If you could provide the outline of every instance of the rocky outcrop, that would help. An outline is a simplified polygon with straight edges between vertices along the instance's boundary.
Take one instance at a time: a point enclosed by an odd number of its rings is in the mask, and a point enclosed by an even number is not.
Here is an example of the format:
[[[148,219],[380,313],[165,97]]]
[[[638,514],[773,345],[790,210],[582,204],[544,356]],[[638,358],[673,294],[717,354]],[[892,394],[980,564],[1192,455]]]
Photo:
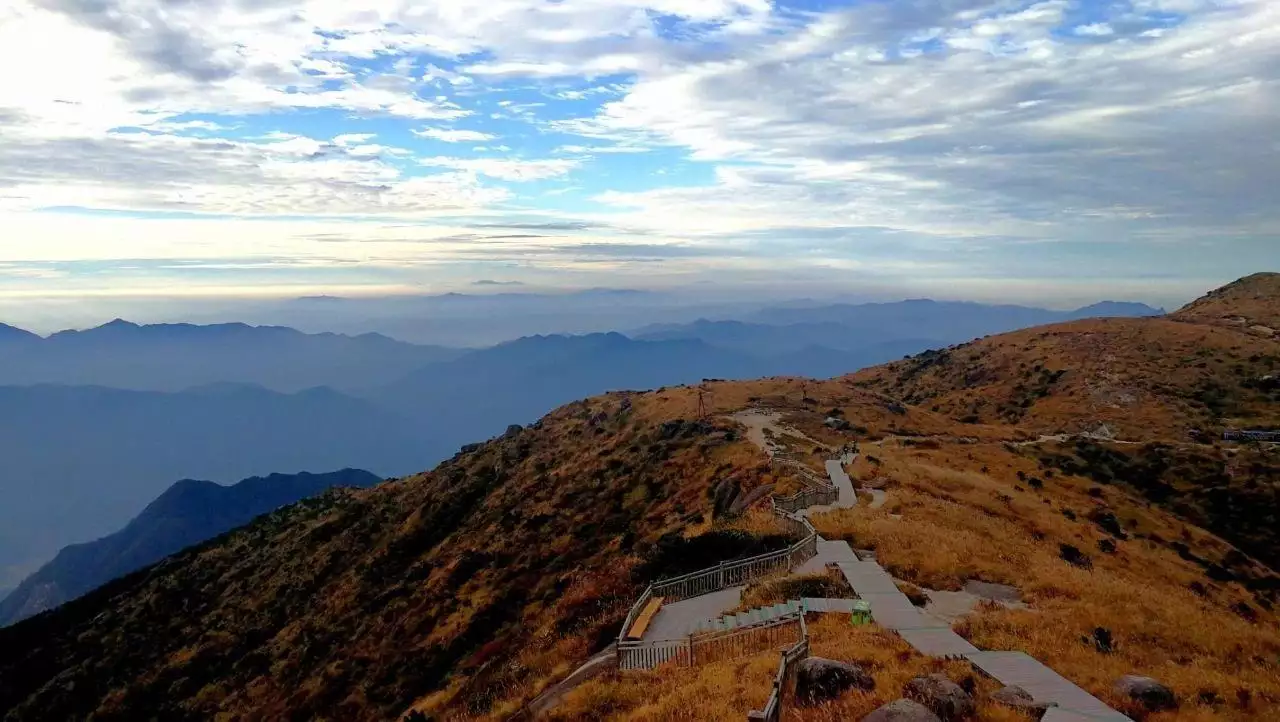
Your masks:
[[[851,689],[866,691],[874,689],[875,683],[870,674],[858,666],[834,660],[817,657],[810,657],[801,661],[797,668],[796,698],[803,704],[817,704],[837,697]]]
[[[889,703],[877,709],[862,720],[862,722],[941,722],[938,716],[932,712],[926,707],[909,699],[900,699]]]
[[[997,703],[1028,715],[1035,719],[1039,720],[1050,707],[1058,706],[1053,702],[1037,702],[1032,695],[1022,688],[1017,686],[1009,686],[1001,689],[992,695],[991,699]]]
[[[1153,678],[1134,675],[1126,675],[1118,680],[1113,689],[1118,696],[1139,703],[1145,710],[1153,712],[1178,708],[1178,704],[1173,691]]]
[[[957,720],[972,714],[975,707],[972,697],[961,687],[942,674],[933,674],[926,676],[913,678],[906,686],[906,696],[921,703],[943,720]]]

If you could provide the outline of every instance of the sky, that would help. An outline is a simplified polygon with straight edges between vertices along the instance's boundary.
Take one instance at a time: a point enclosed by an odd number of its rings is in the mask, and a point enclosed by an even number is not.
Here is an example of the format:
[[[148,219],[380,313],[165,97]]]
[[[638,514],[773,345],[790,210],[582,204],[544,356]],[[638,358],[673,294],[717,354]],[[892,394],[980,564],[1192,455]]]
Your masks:
[[[896,287],[937,297],[1003,298],[1054,305],[1091,296],[1170,303],[1245,274],[1280,267],[1280,5],[1271,0],[982,1],[690,0],[364,0],[8,0],[0,12],[0,312],[57,302],[103,307],[129,297],[182,305],[204,299],[611,287],[854,291]]]

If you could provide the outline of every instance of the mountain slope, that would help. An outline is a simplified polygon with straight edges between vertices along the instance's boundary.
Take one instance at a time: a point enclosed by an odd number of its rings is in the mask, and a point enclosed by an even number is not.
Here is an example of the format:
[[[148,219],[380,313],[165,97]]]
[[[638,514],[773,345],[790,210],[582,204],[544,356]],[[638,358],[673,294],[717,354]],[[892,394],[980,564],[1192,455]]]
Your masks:
[[[413,707],[442,720],[504,720],[614,639],[629,606],[647,582],[783,543],[766,514],[731,515],[736,502],[779,480],[732,412],[766,406],[793,430],[769,433],[799,458],[813,460],[856,439],[863,452],[850,473],[887,489],[888,504],[814,515],[822,536],[868,550],[898,579],[938,592],[957,592],[972,580],[1016,587],[1026,609],[980,603],[955,626],[963,636],[984,649],[1025,651],[1111,705],[1122,706],[1111,687],[1120,674],[1152,675],[1171,686],[1181,706],[1151,722],[1276,719],[1280,712],[1279,578],[1265,563],[1189,519],[1177,503],[1155,503],[1140,481],[1163,469],[1154,463],[1126,466],[1109,454],[1165,446],[1178,484],[1216,488],[1223,469],[1206,461],[1217,453],[1239,487],[1265,488],[1274,450],[1186,438],[1185,427],[1213,410],[1181,395],[1204,375],[1226,388],[1258,337],[1230,328],[1154,319],[1066,324],[1127,364],[1082,369],[1080,376],[1138,388],[1142,402],[1105,407],[1124,444],[1037,435],[1069,421],[1093,429],[1093,411],[1072,412],[1068,394],[1087,390],[1054,365],[1020,418],[986,409],[981,423],[963,422],[977,393],[1026,393],[1034,351],[1070,352],[1056,327],[965,345],[951,362],[922,365],[921,357],[839,379],[730,381],[637,394],[616,393],[564,406],[533,425],[468,449],[430,473],[297,504],[117,581],[49,613],[0,630],[0,706],[6,722],[51,719],[395,719]],[[604,675],[567,696],[551,719],[698,720],[731,707],[735,718],[763,701],[778,665],[776,654],[687,673],[677,669]],[[1166,355],[1189,333],[1204,334],[1204,368],[1161,385]],[[885,676],[926,664],[851,641],[838,653]],[[798,720],[860,719],[868,694],[854,691],[825,706],[797,711]],[[847,434],[824,425],[830,415],[849,421]],[[876,695],[899,695],[902,682]],[[694,419],[701,400],[708,418]]]
[[[0,631],[0,705],[10,719],[57,718],[136,719],[138,715],[176,719],[213,717],[217,710],[249,712],[262,719],[330,717],[348,720],[386,720],[418,696],[444,688],[464,670],[485,680],[473,693],[476,702],[528,677],[492,662],[537,649],[544,665],[556,665],[606,641],[639,587],[625,572],[649,560],[660,536],[717,515],[710,488],[731,484],[735,494],[760,484],[760,471],[750,447],[720,425],[660,420],[653,400],[639,399],[632,407],[617,395],[567,406],[528,430],[514,430],[425,474],[360,492],[332,493],[272,514],[255,524],[113,583],[52,612]],[[80,666],[72,688],[43,681],[90,658],[114,671],[108,676]],[[160,622],[152,610],[169,610]]]
[[[352,469],[326,474],[273,475],[247,479],[228,487],[205,481],[186,480],[175,483],[119,531],[95,541],[63,548],[55,559],[25,580],[0,605],[0,626],[10,624],[73,599],[117,577],[153,563],[180,550],[245,524],[260,515],[334,487],[367,487],[380,482],[380,478],[367,472]]]
[[[638,342],[616,333],[575,336],[531,336],[468,354],[457,360],[427,366],[393,384],[364,393],[369,398],[404,415],[422,419],[427,424],[433,419],[448,419],[441,431],[459,443],[495,434],[508,423],[526,423],[569,401],[614,390],[655,388],[683,383],[696,383],[707,377],[746,378],[762,375],[768,367],[756,358],[692,341]]]
[[[854,475],[887,480],[890,504],[816,517],[824,536],[870,546],[897,577],[938,589],[954,589],[973,578],[1016,585],[1032,610],[978,609],[962,630],[988,648],[1023,648],[1107,700],[1113,676],[1134,672],[1158,675],[1181,693],[1188,719],[1256,720],[1280,709],[1280,682],[1262,661],[1280,653],[1280,623],[1263,605],[1276,595],[1260,585],[1272,576],[1222,541],[1116,487],[1093,493],[1090,480],[1064,473],[1031,488],[1020,479],[1043,473],[1011,444],[1008,427],[964,428],[924,409],[902,407],[841,380],[708,383],[714,423],[687,420],[698,401],[694,388],[609,396],[568,405],[531,427],[468,450],[428,474],[301,503],[0,632],[0,709],[10,709],[5,722],[54,718],[285,719],[392,720],[413,705],[443,719],[501,720],[608,644],[644,583],[733,557],[725,531],[763,526],[756,516],[735,527],[726,503],[772,480],[763,457],[723,415],[755,403],[767,404],[812,440],[792,449],[803,454],[816,442],[836,448],[849,439],[821,423],[832,407],[858,428],[865,454]],[[661,674],[655,677],[607,676],[570,698],[553,719],[603,718],[706,719],[687,701],[715,693],[700,675]],[[767,691],[777,659],[762,657],[729,673]],[[1112,536],[1091,520],[1101,509],[1117,515],[1124,538]],[[1063,544],[1086,550],[1088,572],[1058,558]],[[1098,626],[1113,630],[1115,648],[1103,653],[1090,641]],[[1258,581],[1253,587],[1209,575],[1209,564]],[[752,702],[738,698],[743,716]]]
[[[1094,437],[1036,447],[1041,463],[1079,472],[1099,481],[1122,483],[1199,525],[1216,532],[1276,567],[1280,562],[1280,462],[1272,452],[1214,444],[1227,429],[1280,429],[1280,386],[1267,382],[1280,366],[1280,341],[1220,318],[1241,318],[1232,303],[1237,298],[1255,319],[1268,319],[1280,305],[1280,296],[1270,292],[1275,279],[1265,275],[1249,277],[1209,295],[1167,318],[1083,320],[1021,331],[935,351],[850,376],[851,383],[950,415],[968,424],[1014,424],[1024,439],[1098,432]],[[1123,442],[1107,444],[1109,436]]]
[[[293,392],[317,386],[344,388],[388,382],[423,365],[457,356],[461,351],[408,344],[372,333],[354,337],[335,334],[305,334],[289,328],[225,324],[205,326],[186,324],[139,325],[119,320],[85,331],[63,331],[44,339],[32,336],[21,344],[4,344],[5,335],[0,332],[0,384],[19,385],[45,384],[99,385],[136,390],[175,391],[216,382],[255,384],[280,391]]]
[[[1280,273],[1258,273],[1242,279],[1214,291],[1172,314],[1175,319],[1187,321],[1228,325],[1252,330],[1256,333],[1272,337],[1280,330],[1280,310],[1277,301],[1280,296]]]
[[[68,544],[95,539],[120,528],[177,478],[203,478],[227,484],[269,470],[285,471],[367,468],[384,475],[399,475],[419,470],[441,459],[450,449],[437,444],[428,430],[413,427],[400,417],[364,401],[321,388],[289,395],[241,385],[220,385],[178,393],[137,392],[91,387],[0,387],[0,456],[5,462],[5,473],[0,478],[0,527],[7,538],[0,548],[0,570],[15,584]]]
[[[20,344],[28,344],[38,342],[42,339],[37,335],[16,327],[0,323],[0,347],[11,346],[16,346]]]

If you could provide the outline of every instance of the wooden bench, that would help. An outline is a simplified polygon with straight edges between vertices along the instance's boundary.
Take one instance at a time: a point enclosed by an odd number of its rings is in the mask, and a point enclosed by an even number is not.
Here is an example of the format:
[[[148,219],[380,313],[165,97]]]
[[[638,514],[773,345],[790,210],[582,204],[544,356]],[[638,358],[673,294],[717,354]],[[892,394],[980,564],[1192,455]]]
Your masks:
[[[637,617],[631,628],[624,639],[631,640],[641,640],[662,605],[664,598],[660,597],[652,597]]]

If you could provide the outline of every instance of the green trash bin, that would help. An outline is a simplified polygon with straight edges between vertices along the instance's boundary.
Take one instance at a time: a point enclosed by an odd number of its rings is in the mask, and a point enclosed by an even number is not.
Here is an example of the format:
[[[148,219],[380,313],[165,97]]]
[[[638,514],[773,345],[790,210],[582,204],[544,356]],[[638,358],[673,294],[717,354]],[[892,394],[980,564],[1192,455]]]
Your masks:
[[[853,610],[851,614],[851,625],[856,626],[870,624],[872,620],[871,610],[868,602],[863,600],[856,600],[853,605]]]

